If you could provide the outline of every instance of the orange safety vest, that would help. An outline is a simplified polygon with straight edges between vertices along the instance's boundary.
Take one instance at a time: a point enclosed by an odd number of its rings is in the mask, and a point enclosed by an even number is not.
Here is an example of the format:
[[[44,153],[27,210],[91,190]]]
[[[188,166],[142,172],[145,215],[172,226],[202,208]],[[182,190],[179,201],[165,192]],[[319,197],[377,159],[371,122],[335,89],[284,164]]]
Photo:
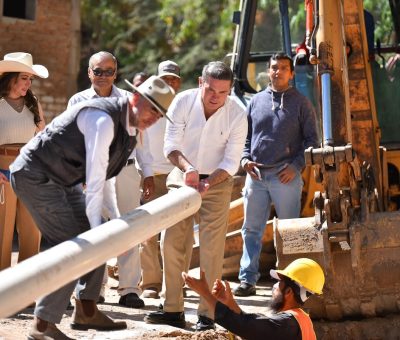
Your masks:
[[[316,336],[311,319],[310,319],[309,315],[300,308],[296,308],[296,309],[285,310],[285,312],[292,314],[294,316],[300,327],[302,335],[302,340],[316,340]]]

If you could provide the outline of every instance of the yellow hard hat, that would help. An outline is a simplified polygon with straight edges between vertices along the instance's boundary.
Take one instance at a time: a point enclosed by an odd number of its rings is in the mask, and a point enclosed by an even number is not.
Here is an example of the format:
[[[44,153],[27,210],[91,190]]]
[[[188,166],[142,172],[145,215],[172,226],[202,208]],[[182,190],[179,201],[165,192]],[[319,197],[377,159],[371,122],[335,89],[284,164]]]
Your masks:
[[[310,292],[317,294],[322,294],[322,289],[324,285],[325,279],[323,271],[319,264],[313,260],[306,258],[299,258],[290,263],[285,269],[281,270],[270,270],[270,275],[274,278],[279,280],[280,279],[278,275],[279,274],[286,276],[300,285]]]

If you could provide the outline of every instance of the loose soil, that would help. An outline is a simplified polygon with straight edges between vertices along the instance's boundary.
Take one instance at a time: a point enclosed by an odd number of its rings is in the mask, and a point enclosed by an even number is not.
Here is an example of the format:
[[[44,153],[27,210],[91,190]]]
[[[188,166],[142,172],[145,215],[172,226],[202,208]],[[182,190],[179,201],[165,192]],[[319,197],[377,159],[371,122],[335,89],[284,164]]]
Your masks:
[[[185,307],[185,313],[187,324],[186,329],[180,329],[166,325],[147,324],[142,320],[147,313],[157,310],[161,300],[159,299],[144,299],[146,306],[142,309],[135,309],[123,307],[118,304],[119,296],[116,289],[119,282],[109,277],[106,293],[106,303],[98,305],[99,309],[115,320],[124,320],[128,326],[126,330],[108,332],[104,332],[92,330],[86,331],[80,331],[72,330],[69,326],[71,320],[72,310],[66,311],[59,326],[58,327],[69,336],[78,339],[126,340],[133,339],[175,339],[186,340],[193,339],[204,340],[215,339],[219,340],[228,339],[239,339],[225,330],[221,327],[217,326],[216,331],[195,332],[194,330],[197,319],[197,308],[199,300],[197,294],[190,290],[186,290]],[[12,316],[4,319],[0,319],[0,340],[21,340],[26,338],[32,323],[33,317],[33,308],[27,308]],[[267,312],[266,301],[270,295],[270,291],[272,286],[272,282],[262,282],[258,287],[258,293],[257,297],[240,298],[239,301],[242,305],[244,310],[251,312],[263,313]],[[232,280],[230,285],[234,287],[239,283]],[[198,277],[198,271],[194,270],[190,273]],[[71,300],[72,304],[75,302]]]
[[[216,331],[209,331],[198,333],[194,331],[197,318],[196,312],[199,300],[197,294],[188,289],[185,301],[185,312],[187,324],[186,329],[180,329],[164,325],[147,324],[142,320],[147,313],[157,310],[161,299],[144,299],[146,306],[142,309],[134,309],[118,306],[118,296],[116,288],[119,282],[110,278],[106,292],[106,303],[98,305],[101,310],[114,319],[119,320],[124,320],[128,326],[126,330],[107,332],[91,330],[85,332],[70,329],[69,325],[71,320],[72,311],[67,311],[58,327],[69,336],[78,339],[124,340],[137,339],[141,340],[148,339],[175,339],[186,340],[193,339],[204,340],[241,339],[234,336],[218,325]],[[314,326],[318,340],[384,340],[400,340],[400,315],[390,315],[388,316],[357,320],[350,320],[339,322],[318,321],[314,320]],[[0,320],[0,340],[21,340],[26,338],[33,320],[33,308],[27,308],[14,315]],[[266,301],[271,298],[272,281],[261,280],[257,286],[257,296],[238,298],[237,300],[243,310],[247,312],[265,314],[269,313]],[[239,282],[233,278],[230,282],[233,289]],[[198,270],[192,270],[191,274],[198,277]]]

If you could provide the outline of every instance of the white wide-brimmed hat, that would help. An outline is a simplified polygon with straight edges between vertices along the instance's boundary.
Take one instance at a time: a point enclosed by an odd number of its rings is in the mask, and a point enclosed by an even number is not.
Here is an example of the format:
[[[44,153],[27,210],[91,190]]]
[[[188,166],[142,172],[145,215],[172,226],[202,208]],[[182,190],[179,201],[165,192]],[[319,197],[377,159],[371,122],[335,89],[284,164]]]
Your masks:
[[[172,123],[173,123],[166,113],[168,108],[175,96],[175,92],[164,80],[159,77],[155,76],[151,76],[145,81],[137,87],[125,79],[125,82],[133,89],[139,93],[153,105],[164,116]]]
[[[28,53],[22,52],[12,52],[14,53],[9,53],[4,56],[4,60],[0,60],[0,74],[7,72],[24,72],[33,74],[42,78],[47,78],[49,74],[47,68],[42,65],[33,65],[32,55]]]

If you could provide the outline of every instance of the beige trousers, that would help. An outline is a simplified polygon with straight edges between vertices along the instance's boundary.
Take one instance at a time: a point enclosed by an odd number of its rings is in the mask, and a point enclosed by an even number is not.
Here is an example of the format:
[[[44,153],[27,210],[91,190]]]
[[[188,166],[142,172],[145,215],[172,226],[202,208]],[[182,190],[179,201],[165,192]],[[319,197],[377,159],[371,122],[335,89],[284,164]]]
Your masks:
[[[127,213],[137,208],[140,204],[140,184],[141,178],[139,172],[133,163],[132,165],[125,166],[116,177],[116,192],[118,209],[122,215]],[[118,293],[122,296],[132,293],[141,294],[141,290],[139,286],[141,275],[141,266],[139,249],[139,245],[136,246],[119,255],[117,258],[118,272],[119,278]],[[106,272],[103,279],[103,284],[107,283],[108,277],[107,272]]]
[[[142,278],[141,286],[142,290],[151,287],[157,288],[160,292],[162,287],[163,275],[160,260],[159,233],[141,244],[141,252]],[[168,174],[160,174],[154,176],[155,191],[154,194],[149,201],[156,199],[168,193],[168,190],[166,184]],[[193,247],[193,237],[188,236],[185,241],[185,271],[189,270],[191,255]]]
[[[19,247],[18,263],[38,253],[40,249],[41,234],[26,207],[17,197],[11,187],[10,183],[0,184],[0,271],[11,266],[12,244],[15,225],[18,231]],[[17,156],[0,155],[0,168],[7,170]]]
[[[201,207],[196,214],[199,222],[200,267],[204,271],[209,287],[212,287],[214,282],[217,278],[221,278],[224,252],[224,247],[227,229],[227,222],[233,182],[233,178],[229,178],[223,182],[211,187],[203,198]],[[184,304],[182,287],[183,281],[181,273],[185,268],[185,245],[184,241],[189,233],[193,239],[193,228],[195,215],[180,222],[162,233],[161,244],[161,249],[163,254],[164,276],[163,289],[165,292],[164,311],[169,312],[179,312],[184,311]],[[167,185],[170,190],[176,189],[183,185],[183,174],[179,169],[175,168],[168,177]],[[206,316],[214,320],[214,311],[209,309],[201,297],[198,309],[198,315]]]

